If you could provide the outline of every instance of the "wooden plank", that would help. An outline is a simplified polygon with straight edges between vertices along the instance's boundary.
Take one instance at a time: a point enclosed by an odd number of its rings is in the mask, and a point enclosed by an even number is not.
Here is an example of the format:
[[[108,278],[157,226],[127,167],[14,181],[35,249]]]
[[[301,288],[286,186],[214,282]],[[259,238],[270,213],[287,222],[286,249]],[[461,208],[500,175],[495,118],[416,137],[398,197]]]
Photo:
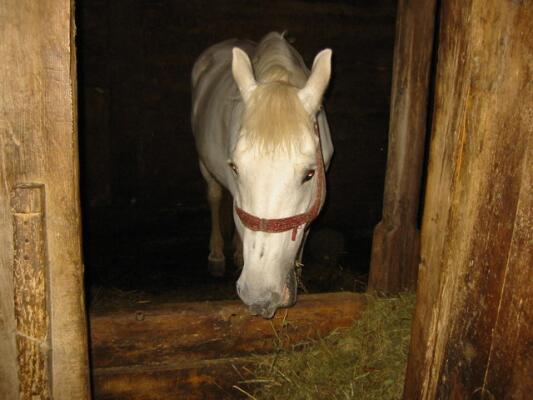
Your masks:
[[[331,293],[314,295],[302,295],[294,308],[278,311],[272,321],[250,315],[241,301],[228,301],[143,305],[138,308],[91,315],[91,348],[95,399],[172,399],[176,398],[203,399],[233,398],[238,392],[231,388],[246,375],[247,356],[271,352],[280,346],[287,346],[310,339],[324,336],[336,329],[349,327],[360,315],[366,304],[365,296],[353,293]]]
[[[496,313],[490,346],[482,389],[482,393],[496,393],[496,389],[508,399],[525,399],[530,397],[533,392],[533,308],[533,190],[533,178],[533,148],[529,134],[528,144],[521,169],[522,181],[519,191],[511,240],[507,256],[506,265],[501,278],[501,295],[496,299],[497,303]]]
[[[144,367],[136,366],[121,368],[99,369],[95,370],[93,377],[95,400],[164,400],[177,399],[198,400],[243,399],[244,395],[233,386],[237,385],[245,390],[249,387],[243,380],[252,378],[248,368],[252,366],[251,362],[245,358],[208,360],[185,364],[179,363],[155,367]]]
[[[382,219],[374,230],[368,290],[387,293],[395,293],[401,290],[415,289],[419,259],[419,231],[417,227],[417,217],[419,203],[427,119],[429,80],[433,48],[436,0],[399,0],[397,13],[389,130],[389,137]]]
[[[45,331],[49,328],[50,357],[48,382],[51,386],[50,394],[55,400],[89,399],[88,361],[81,250],[76,118],[76,74],[73,0],[7,0],[0,2],[0,109],[0,370],[0,397],[7,399],[33,398],[38,394],[18,393],[29,385],[24,374],[18,375],[17,344],[22,349],[22,336],[29,332],[30,343],[35,336],[35,346],[39,347]],[[45,219],[41,224],[38,217],[19,209],[15,200],[15,227],[10,202],[10,194],[23,183],[41,183],[46,189],[42,209]],[[17,247],[26,251],[29,258],[40,259],[45,251],[47,270],[44,274],[37,273],[31,278],[18,275],[17,269],[26,269],[26,260],[18,261]],[[28,297],[23,286],[28,284],[30,280],[36,284],[33,293],[40,313],[17,320],[16,313],[22,314]],[[36,235],[42,225],[46,246],[29,249],[22,238],[25,220]],[[50,288],[46,304],[47,322],[43,320],[43,289]],[[45,384],[45,377],[35,375],[31,382],[40,388]],[[32,364],[38,369],[46,362],[44,357]],[[34,348],[31,354],[35,355],[47,349]],[[35,324],[27,331],[27,324]],[[13,273],[17,274],[14,282]]]
[[[13,235],[14,251],[13,274],[14,300],[16,327],[16,335],[19,387],[19,394],[21,399],[32,399],[34,395],[43,400],[50,398],[49,378],[50,374],[49,356],[50,344],[49,337],[48,290],[46,282],[48,271],[46,260],[46,243],[44,233],[44,186],[37,184],[18,185],[12,193],[11,200],[13,211]]]
[[[531,78],[533,39],[533,4],[529,2],[502,2],[494,0],[452,0],[442,4],[434,118],[425,212],[422,231],[421,261],[417,299],[404,399],[525,399],[530,397],[533,386],[531,367],[533,324],[531,313],[533,293],[533,260],[532,147],[533,126]]]

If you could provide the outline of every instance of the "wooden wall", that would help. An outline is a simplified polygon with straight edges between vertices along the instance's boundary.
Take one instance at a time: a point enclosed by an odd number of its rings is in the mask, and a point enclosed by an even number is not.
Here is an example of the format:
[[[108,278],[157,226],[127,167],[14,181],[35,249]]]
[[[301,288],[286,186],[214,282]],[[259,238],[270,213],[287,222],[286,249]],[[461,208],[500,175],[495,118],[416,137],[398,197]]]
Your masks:
[[[0,398],[5,399],[31,399],[82,400],[89,398],[87,349],[81,252],[76,117],[76,67],[73,43],[73,4],[68,0],[9,0],[0,2],[0,172]]]
[[[529,399],[533,390],[533,245],[533,92],[532,88],[533,52],[533,3],[525,1],[470,0],[452,0],[442,2],[431,149],[422,233],[421,254],[417,300],[404,399]]]
[[[180,224],[191,233],[199,223],[204,231],[208,231],[207,206],[190,128],[190,72],[195,59],[208,46],[226,38],[237,37],[258,40],[270,30],[287,31],[309,65],[318,51],[332,46],[334,54],[334,77],[326,102],[336,153],[328,180],[328,205],[319,223],[342,231],[349,239],[360,236],[370,239],[372,228],[380,218],[386,157],[389,99],[395,23],[395,0],[365,1],[254,1],[234,0],[219,2],[200,0],[181,2],[166,0],[143,2],[131,0],[79,0],[80,85],[83,198],[86,208],[90,242],[92,234],[117,230],[132,232],[132,220],[139,227],[148,218],[154,221],[145,231],[161,229],[170,219],[176,225],[175,211],[201,207],[200,217],[193,218],[195,226],[182,217]],[[105,224],[112,219],[114,227]]]

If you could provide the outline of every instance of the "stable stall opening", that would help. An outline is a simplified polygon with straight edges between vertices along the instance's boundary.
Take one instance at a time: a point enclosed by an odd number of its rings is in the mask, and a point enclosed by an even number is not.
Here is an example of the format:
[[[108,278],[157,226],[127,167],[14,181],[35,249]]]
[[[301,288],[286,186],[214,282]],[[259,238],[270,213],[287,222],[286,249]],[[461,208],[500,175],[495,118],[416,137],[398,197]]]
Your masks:
[[[531,37],[523,34],[529,27],[533,9],[529,2],[502,2],[482,0],[438,2],[421,0],[399,2],[393,83],[388,163],[400,152],[400,168],[387,168],[385,188],[391,188],[391,172],[402,172],[401,177],[414,177],[402,167],[413,164],[413,154],[403,150],[416,148],[405,137],[421,144],[427,105],[427,86],[435,9],[440,14],[437,63],[435,77],[432,141],[422,228],[417,304],[412,328],[393,329],[402,338],[413,331],[403,398],[410,398],[526,398],[531,391],[531,337],[532,261],[531,189],[531,116],[529,104],[533,101],[529,76]],[[0,392],[7,398],[89,398],[87,335],[84,312],[78,180],[76,87],[74,2],[16,0],[3,3],[5,45],[1,47],[3,95],[0,144],[0,220],[0,306],[2,311]],[[169,3],[150,1],[106,4],[102,1],[77,7],[81,14],[114,8],[111,16],[101,12],[96,19],[77,19],[80,27],[93,27],[93,46],[80,47],[81,71],[102,71],[101,82],[80,80],[82,124],[83,182],[88,267],[103,259],[108,268],[119,259],[117,249],[108,250],[109,259],[90,252],[91,232],[100,232],[100,242],[117,236],[102,234],[108,229],[127,238],[127,227],[146,228],[137,221],[126,225],[127,210],[140,203],[136,218],[149,209],[151,197],[134,186],[145,187],[123,171],[143,170],[141,161],[156,160],[136,155],[147,153],[144,133],[151,124],[147,110],[136,103],[134,93],[148,102],[144,70],[136,52],[130,53],[135,78],[127,78],[128,63],[111,60],[126,47],[141,42],[143,52],[154,47],[144,45],[145,11],[162,7],[158,15],[182,16]],[[111,337],[100,359],[100,369],[92,357],[93,377],[105,392],[93,391],[95,398],[131,399],[195,398],[183,390],[203,386],[195,372],[233,371],[233,360],[199,358],[184,339],[197,337],[197,323],[207,322],[208,332],[228,335],[248,353],[252,350],[240,339],[255,330],[247,323],[252,318],[237,301],[181,303],[134,308],[132,313],[99,313],[101,333],[114,335],[118,323],[124,335]],[[391,222],[400,222],[417,189],[400,191],[390,202],[386,190],[382,223],[391,235],[381,235],[383,261],[397,260],[389,249],[401,254],[412,242],[417,209],[411,206],[407,227],[411,234],[390,223],[390,205],[402,215]],[[302,306],[310,307],[319,323],[339,309],[341,294],[352,308],[348,316],[358,315],[356,300],[366,296],[355,293],[327,293],[307,296],[286,313],[299,316]],[[229,25],[205,17],[207,3],[193,2],[182,21],[198,21],[181,38],[193,37],[212,24],[219,30],[240,24],[261,27],[262,18],[244,21],[240,10],[222,6]],[[333,2],[284,2],[294,16],[306,9],[340,7],[346,14],[353,4]],[[175,350],[162,364],[161,325],[149,323],[165,319],[173,330],[164,344],[184,344],[178,360]],[[362,373],[348,375],[356,380],[398,363],[385,362],[374,369],[358,351],[347,361],[364,360]],[[331,226],[354,240],[356,228],[339,223]],[[144,359],[134,335],[145,340],[153,358]],[[398,275],[396,265],[383,263],[382,278]],[[364,348],[380,348],[367,343],[381,330],[374,327],[364,336]],[[219,341],[204,342],[211,355],[219,355]],[[130,99],[134,113],[118,113],[126,107],[115,99]],[[114,363],[114,356],[135,357],[129,365]],[[363,388],[388,386],[389,379],[378,379]],[[313,14],[306,14],[306,27],[320,26]],[[129,186],[144,197],[119,196]],[[398,279],[376,279],[386,286],[401,286]],[[343,367],[322,375],[337,386],[336,373]],[[348,209],[339,208],[347,221],[354,216],[351,203]],[[95,331],[95,314],[90,312],[91,340]],[[371,20],[380,14],[371,7],[365,15]],[[277,315],[270,321],[254,317],[263,325],[280,321]],[[82,54],[97,53],[91,65]],[[211,314],[202,311],[205,304],[217,307]],[[225,395],[200,395],[195,397],[222,399]],[[366,20],[349,14],[350,22]],[[270,7],[255,14],[269,16]],[[390,308],[396,317],[400,316],[398,307]],[[293,369],[298,376],[308,367]],[[397,350],[399,341],[387,340]],[[183,43],[196,47],[192,38]],[[268,342],[256,337],[258,346]],[[178,68],[172,68],[173,83]],[[212,386],[220,384],[208,376]],[[110,84],[124,79],[124,85]],[[142,328],[152,328],[153,336]]]
[[[324,101],[335,147],[335,155],[327,178],[328,190],[327,202],[319,219],[313,224],[304,259],[303,283],[309,292],[365,290],[371,250],[372,231],[381,216],[386,158],[390,90],[395,24],[396,1],[301,1],[252,2],[237,0],[222,2],[201,1],[179,2],[167,0],[142,1],[122,0],[79,0],[77,4],[78,49],[79,130],[84,250],[87,290],[92,306],[148,301],[155,296],[168,300],[236,299],[235,284],[239,271],[232,266],[224,278],[214,279],[207,272],[209,229],[209,211],[205,195],[205,184],[200,174],[190,124],[190,74],[193,63],[203,50],[215,43],[233,37],[257,41],[269,31],[287,31],[287,36],[309,66],[318,51],[329,46],[333,51],[333,78]]]

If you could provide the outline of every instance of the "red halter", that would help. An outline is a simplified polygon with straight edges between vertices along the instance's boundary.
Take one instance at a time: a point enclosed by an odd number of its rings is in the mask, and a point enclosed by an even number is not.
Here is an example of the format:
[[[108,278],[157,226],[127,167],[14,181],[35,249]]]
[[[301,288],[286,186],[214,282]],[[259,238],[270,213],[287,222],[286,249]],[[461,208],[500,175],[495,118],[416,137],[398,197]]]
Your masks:
[[[291,240],[295,241],[298,227],[309,224],[317,217],[324,202],[326,192],[325,181],[325,171],[321,145],[319,126],[317,120],[315,123],[315,132],[319,139],[316,153],[317,165],[317,179],[315,199],[311,207],[307,212],[289,217],[274,219],[266,219],[258,217],[248,213],[242,209],[235,205],[235,210],[241,221],[248,229],[255,231],[259,231],[271,233],[283,232],[292,230]]]

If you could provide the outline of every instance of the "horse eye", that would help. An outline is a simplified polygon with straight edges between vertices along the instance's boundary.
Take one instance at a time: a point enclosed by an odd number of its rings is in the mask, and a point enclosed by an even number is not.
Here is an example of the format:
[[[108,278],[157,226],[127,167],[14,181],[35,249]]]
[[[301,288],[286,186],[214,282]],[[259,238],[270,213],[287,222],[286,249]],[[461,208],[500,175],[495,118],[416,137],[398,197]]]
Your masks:
[[[227,163],[232,170],[235,175],[238,175],[238,169],[236,165],[232,162]]]
[[[302,183],[304,183],[312,179],[315,174],[315,170],[308,170],[305,175],[303,179]]]

